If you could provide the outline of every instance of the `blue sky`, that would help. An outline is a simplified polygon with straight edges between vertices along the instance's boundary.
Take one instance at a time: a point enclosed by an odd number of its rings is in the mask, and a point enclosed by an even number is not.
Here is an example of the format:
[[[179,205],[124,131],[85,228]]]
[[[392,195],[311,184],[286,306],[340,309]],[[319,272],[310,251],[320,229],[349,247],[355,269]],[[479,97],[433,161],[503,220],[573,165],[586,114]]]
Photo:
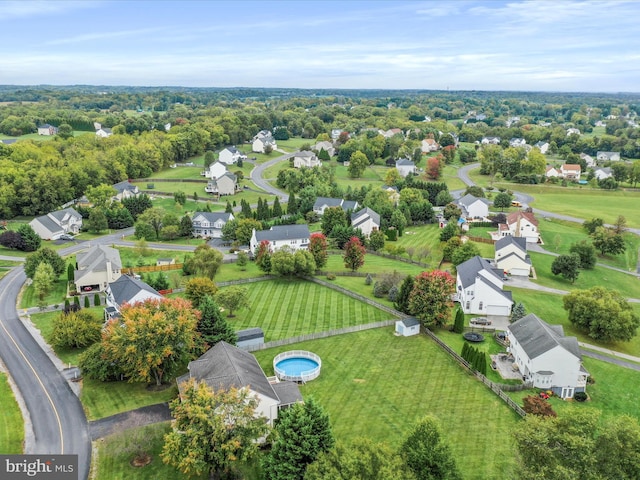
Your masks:
[[[91,1],[26,1],[0,1],[0,84],[76,84],[223,87],[363,88],[640,92],[640,1],[572,1],[550,0],[520,1],[278,1],[256,2],[230,1]]]

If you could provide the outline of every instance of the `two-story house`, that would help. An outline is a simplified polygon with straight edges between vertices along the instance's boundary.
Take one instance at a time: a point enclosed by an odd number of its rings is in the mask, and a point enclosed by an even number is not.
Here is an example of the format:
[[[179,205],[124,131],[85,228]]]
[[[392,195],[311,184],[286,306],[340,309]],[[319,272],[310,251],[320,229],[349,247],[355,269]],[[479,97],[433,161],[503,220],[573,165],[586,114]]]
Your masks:
[[[313,207],[313,210],[317,215],[322,216],[327,208],[340,207],[346,212],[356,210],[359,206],[357,201],[352,201],[339,198],[321,197],[317,197]]]
[[[211,179],[216,179],[222,177],[226,172],[227,174],[227,169],[225,164],[219,161],[218,161],[211,164],[208,168],[201,172],[201,176]]]
[[[273,150],[277,150],[277,142],[273,137],[271,132],[267,130],[262,130],[253,138],[252,145],[252,151],[258,153],[265,153],[265,148],[269,147]]]
[[[469,194],[467,194],[457,200],[456,204],[461,208],[463,216],[469,218],[476,218],[483,219],[487,217],[489,213],[489,209],[490,201],[485,198],[479,198]]]
[[[511,275],[528,277],[531,272],[532,265],[530,257],[527,252],[527,243],[525,238],[521,237],[515,237],[510,235],[501,238],[495,242],[495,253],[494,260],[497,267],[501,270]]]
[[[234,220],[234,216],[232,213],[220,212],[194,212],[192,219],[193,236],[204,238],[222,238],[222,229],[227,222]]]
[[[294,152],[292,159],[294,168],[300,168],[304,167],[309,168],[320,166],[322,162],[313,152],[309,151],[300,151],[295,153]]]
[[[34,218],[29,224],[42,240],[56,240],[65,234],[78,234],[82,226],[82,216],[74,209],[70,207],[61,210],[55,211],[39,217]]]
[[[240,160],[246,160],[247,156],[245,155],[234,146],[224,148],[220,151],[219,156],[219,162],[228,165],[236,164]]]
[[[250,242],[250,250],[255,253],[258,247],[263,240],[269,242],[270,249],[273,253],[282,247],[287,246],[293,250],[302,249],[307,249],[309,244],[310,236],[308,225],[286,225],[274,226],[267,230],[263,230],[259,231],[253,230]]]
[[[496,241],[503,237],[510,235],[516,237],[520,237],[525,238],[528,243],[540,243],[540,234],[538,228],[538,222],[533,213],[518,211],[508,214],[505,224],[499,224],[497,232],[490,232],[492,239]]]
[[[119,252],[118,250],[104,245],[94,245],[86,251],[76,254],[76,269],[74,273],[74,283],[78,292],[95,291],[103,291],[107,288],[108,284],[117,280],[122,274],[122,265]]]
[[[360,229],[365,236],[369,237],[374,230],[378,230],[380,227],[380,218],[379,214],[370,208],[366,207],[357,212],[353,213],[351,216],[351,226],[355,229]]]
[[[227,171],[219,177],[210,179],[205,188],[205,192],[213,194],[221,195],[232,195],[236,193],[238,189],[237,180],[237,176],[232,173]]]
[[[510,315],[513,302],[510,291],[503,291],[503,271],[493,267],[490,262],[477,255],[457,266],[456,285],[456,298],[465,314],[472,314],[506,316]]]

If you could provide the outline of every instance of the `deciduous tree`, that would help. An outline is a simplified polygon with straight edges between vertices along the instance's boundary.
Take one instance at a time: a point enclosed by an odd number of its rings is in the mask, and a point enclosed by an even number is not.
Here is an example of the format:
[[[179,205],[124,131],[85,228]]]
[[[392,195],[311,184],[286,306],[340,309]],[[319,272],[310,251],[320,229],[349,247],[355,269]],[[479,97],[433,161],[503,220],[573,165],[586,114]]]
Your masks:
[[[350,178],[360,178],[365,170],[369,165],[369,160],[365,154],[358,150],[352,153],[349,160],[349,165],[347,168]]]
[[[348,224],[347,220],[346,213],[341,207],[330,207],[326,208],[322,216],[321,225],[322,233],[325,235],[330,235],[333,230],[336,226],[347,226]]]
[[[597,261],[596,250],[592,244],[586,240],[582,240],[579,242],[575,243],[570,246],[569,252],[573,254],[577,254],[580,260],[580,268],[585,269],[593,269],[595,266]]]
[[[343,258],[345,267],[355,271],[364,265],[366,250],[362,243],[358,237],[352,237],[344,246],[344,253]]]
[[[511,205],[512,197],[510,194],[506,193],[498,193],[495,197],[493,202],[493,206],[502,210],[500,211],[504,211],[504,209],[510,207]]]
[[[55,281],[55,275],[53,269],[49,263],[45,262],[40,262],[36,268],[33,278],[33,287],[39,299],[38,303],[41,307],[45,305],[45,298],[52,288]]]
[[[36,251],[41,245],[41,239],[31,226],[27,224],[23,224],[18,227],[17,232],[21,237],[22,240],[20,244],[20,248],[24,251],[29,252]]]
[[[325,235],[321,233],[314,233],[310,235],[309,252],[312,254],[317,268],[321,268],[325,266],[328,258],[327,245],[327,240]]]
[[[271,255],[270,244],[268,240],[263,240],[259,244],[255,253],[256,263],[260,269],[267,274],[271,272]]]
[[[231,318],[235,316],[233,312],[249,306],[248,295],[248,291],[245,287],[239,286],[229,286],[219,291],[215,298],[220,305],[228,311],[228,317]]]
[[[252,235],[254,229],[258,231],[262,229],[262,223],[259,221],[252,218],[242,218],[237,221],[237,225],[235,231],[235,237],[240,245],[249,245]]]
[[[455,281],[451,275],[447,272],[436,270],[428,272],[424,272],[418,275],[415,279],[414,286],[409,299],[409,308],[411,313],[422,320],[424,326],[442,326],[448,322],[450,316],[449,311],[451,304],[451,295],[454,291]]]
[[[185,296],[191,303],[194,308],[198,309],[207,296],[213,296],[217,293],[218,289],[217,285],[209,277],[195,277],[188,280],[185,286]]]
[[[194,255],[187,258],[184,262],[188,270],[201,276],[205,276],[211,279],[213,279],[219,268],[222,263],[223,257],[222,253],[205,243],[204,243],[197,246],[194,252]]]
[[[45,262],[49,264],[53,269],[53,273],[56,278],[64,272],[65,268],[65,262],[56,251],[48,247],[44,247],[27,256],[24,265],[24,270],[27,277],[33,279],[37,268],[40,263]]]
[[[51,342],[54,346],[62,348],[81,348],[89,346],[100,341],[103,322],[103,318],[98,317],[86,309],[77,312],[61,313],[53,319],[53,330],[51,336]]]
[[[573,284],[579,275],[580,261],[580,255],[573,253],[567,255],[560,255],[553,260],[551,267],[551,272],[555,275],[560,275],[564,278],[571,281]]]

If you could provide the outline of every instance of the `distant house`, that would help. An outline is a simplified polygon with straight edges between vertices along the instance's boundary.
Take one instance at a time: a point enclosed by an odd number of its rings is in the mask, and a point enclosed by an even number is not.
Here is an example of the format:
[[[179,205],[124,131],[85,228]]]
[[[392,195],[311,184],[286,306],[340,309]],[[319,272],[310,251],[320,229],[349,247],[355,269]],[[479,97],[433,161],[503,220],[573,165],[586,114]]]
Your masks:
[[[527,252],[527,244],[526,239],[521,237],[506,236],[495,242],[495,255],[494,260],[497,267],[501,270],[511,275],[528,277],[530,275],[532,266],[530,258]]]
[[[340,136],[343,130],[339,129],[332,129],[331,132],[331,137],[333,141],[337,140]]]
[[[556,168],[551,166],[547,166],[545,172],[545,176],[548,178],[560,178],[561,176],[560,170]]]
[[[262,130],[253,138],[252,145],[252,151],[259,153],[265,153],[265,149],[270,146],[272,150],[277,150],[277,145],[276,141],[273,137],[271,132],[267,130]]]
[[[598,151],[596,157],[598,161],[620,161],[620,152],[619,152]]]
[[[113,185],[111,186],[116,190],[116,194],[111,198],[115,201],[121,201],[127,198],[135,197],[140,194],[139,188],[135,185],[126,180]]]
[[[189,362],[188,367],[188,373],[176,379],[181,393],[184,383],[193,378],[197,383],[203,382],[214,391],[225,390],[232,388],[247,390],[257,401],[256,416],[265,418],[270,426],[274,424],[280,410],[303,400],[298,387],[294,382],[277,382],[271,383],[255,358],[252,354],[222,341],[211,348],[196,360]]]
[[[226,223],[234,219],[234,215],[232,213],[220,212],[194,212],[192,219],[193,236],[205,238],[222,238],[222,229]]]
[[[386,138],[390,138],[396,135],[403,135],[403,131],[401,129],[397,128],[393,128],[386,131],[382,130],[379,130],[379,132],[382,136]]]
[[[220,151],[219,156],[219,162],[228,165],[236,164],[240,160],[246,160],[247,156],[245,155],[234,146],[224,148]]]
[[[526,146],[526,141],[524,138],[520,138],[514,137],[509,140],[509,146],[512,147],[517,148]]]
[[[401,158],[396,161],[395,166],[399,173],[403,178],[410,174],[416,174],[416,168],[415,163],[406,158]]]
[[[353,211],[358,208],[358,201],[351,201],[340,198],[321,197],[317,197],[313,207],[313,210],[317,215],[322,216],[327,208],[336,207],[341,207],[345,212],[349,211]]]
[[[238,189],[237,180],[237,176],[228,171],[221,176],[217,178],[212,178],[207,184],[205,188],[205,192],[213,194],[221,195],[232,195],[236,193]]]
[[[218,161],[211,164],[208,168],[201,172],[201,176],[204,176],[205,178],[214,179],[220,178],[222,176],[228,171],[224,163]]]
[[[581,173],[581,169],[580,165],[576,164],[564,164],[560,166],[560,172],[562,177],[569,180],[579,180]]]
[[[479,198],[469,194],[467,194],[457,200],[456,204],[461,208],[463,216],[470,218],[478,218],[482,219],[488,217],[490,201],[484,198]]]
[[[596,163],[594,159],[589,155],[584,153],[580,153],[580,158],[586,162],[586,166],[588,167],[592,167],[595,166]]]
[[[482,144],[491,144],[496,145],[500,144],[501,139],[499,138],[501,137],[490,136],[486,136],[488,137],[483,137],[480,142]]]
[[[510,291],[503,291],[503,271],[493,267],[486,259],[476,256],[457,266],[456,285],[456,298],[465,314],[495,315],[502,316],[510,315],[513,303]]]
[[[579,345],[576,337],[565,337],[562,325],[549,325],[534,314],[529,314],[508,326],[507,334],[509,341],[509,351],[515,360],[514,366],[518,367],[524,379],[532,383],[533,387],[552,391],[563,399],[572,398],[576,392],[582,392],[586,391],[588,373],[582,365]]]
[[[514,117],[509,117],[505,122],[505,126],[508,128],[515,124],[516,123],[520,122],[520,117],[518,116],[512,116]]]
[[[111,129],[109,128],[104,127],[100,126],[96,131],[96,136],[102,138],[106,138],[112,135],[113,133]]]
[[[575,128],[568,128],[566,132],[567,137],[568,136],[573,135],[581,135],[581,133],[579,129]]]
[[[164,298],[161,294],[143,281],[127,275],[121,275],[118,279],[113,282],[109,283],[105,290],[106,300],[105,316],[107,320],[119,316],[121,307],[126,303],[132,305],[142,302],[148,299],[160,299]]]
[[[307,249],[309,244],[310,234],[307,224],[302,225],[288,225],[274,226],[267,230],[256,231],[254,228],[250,242],[250,250],[255,253],[258,247],[262,241],[268,241],[272,252],[274,252],[285,246],[289,246],[292,250],[303,249]]]
[[[422,140],[421,145],[421,150],[423,154],[429,153],[432,152],[439,150],[440,146],[434,139],[430,138],[426,138]]]
[[[293,166],[296,168],[300,168],[304,167],[311,168],[315,167],[320,166],[322,162],[318,158],[313,152],[309,151],[301,151],[293,154]]]
[[[594,177],[598,180],[602,180],[613,177],[613,173],[611,167],[599,167],[595,169],[594,170]]]
[[[528,243],[540,243],[540,235],[538,229],[538,222],[535,218],[534,214],[528,212],[518,211],[509,214],[507,217],[506,223],[500,224],[497,232],[489,232],[493,240],[498,240],[503,237],[510,235],[516,237],[520,237],[525,238]]]
[[[107,288],[108,284],[117,280],[122,274],[122,266],[119,251],[113,248],[102,245],[95,245],[86,251],[76,255],[76,269],[74,273],[74,281],[77,292],[88,291],[103,291]]]
[[[550,146],[551,145],[547,142],[543,141],[539,141],[533,146],[539,149],[541,153],[545,154],[547,153]]]
[[[49,136],[56,135],[58,132],[58,128],[49,124],[44,124],[37,127],[38,135]]]
[[[366,207],[359,211],[352,214],[351,217],[351,226],[355,229],[360,229],[365,236],[369,237],[374,230],[378,230],[380,227],[380,215],[370,208]]]
[[[397,335],[406,336],[404,337],[416,335],[420,333],[420,322],[415,318],[404,318],[406,319],[397,320],[395,323],[395,332]]]
[[[74,208],[66,208],[61,210],[55,211],[39,217],[34,218],[29,224],[42,240],[57,240],[64,234],[78,234],[82,226],[82,217]]]
[[[381,188],[388,194],[389,198],[395,206],[396,205],[397,205],[399,201],[400,195],[398,188],[394,186],[383,185]]]
[[[12,138],[8,139],[4,139],[0,140],[1,143],[7,145],[11,145],[15,143],[16,143],[17,139],[15,138]]]
[[[315,144],[312,148],[312,150],[316,152],[318,154],[323,150],[324,150],[328,153],[330,157],[334,156],[336,152],[335,148],[331,142],[327,141],[320,141]]]

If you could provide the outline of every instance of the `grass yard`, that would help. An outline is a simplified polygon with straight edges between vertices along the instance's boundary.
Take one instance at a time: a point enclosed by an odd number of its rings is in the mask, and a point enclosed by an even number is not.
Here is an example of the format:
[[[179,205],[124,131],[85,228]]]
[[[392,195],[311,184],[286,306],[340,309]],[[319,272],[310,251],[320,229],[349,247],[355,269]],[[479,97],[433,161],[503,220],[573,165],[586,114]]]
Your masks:
[[[439,181],[446,183],[450,191],[457,190],[463,190],[467,188],[463,181],[457,177],[457,171],[460,165],[445,165],[441,177]]]
[[[23,453],[24,427],[21,412],[12,392],[6,373],[0,373],[0,409],[3,413],[0,417],[0,451],[4,454],[19,454]]]
[[[384,185],[384,180],[388,167],[374,165],[367,168],[365,170],[360,178],[351,178],[348,173],[348,168],[341,163],[336,163],[335,177],[337,185],[345,189],[350,186],[354,189],[358,189],[366,185],[372,185],[376,187]]]
[[[44,297],[43,301],[45,305],[63,305],[67,292],[67,272],[65,271],[53,284],[51,291]],[[38,306],[39,298],[32,284],[23,288],[20,300],[20,308],[29,308]]]
[[[313,146],[316,142],[315,139],[302,138],[298,137],[292,137],[287,140],[277,140],[277,145],[279,149],[289,152],[293,152],[299,150],[304,144]]]
[[[465,479],[509,478],[514,461],[509,433],[517,424],[518,418],[502,401],[483,385],[467,374],[431,340],[422,335],[411,337],[395,337],[392,327],[372,330],[296,344],[294,348],[312,351],[322,357],[323,367],[319,378],[300,387],[304,397],[313,396],[329,414],[334,434],[338,441],[349,440],[363,436],[398,447],[415,422],[424,415],[431,414],[439,419]],[[257,357],[267,375],[273,374],[272,362],[275,355],[292,347],[284,347],[255,352]]]
[[[157,260],[163,258],[171,258],[176,260],[176,263],[181,263],[190,252],[175,250],[160,250],[148,248],[144,249],[123,247],[116,247],[120,254],[121,262],[123,267],[142,265],[150,265],[154,266],[157,264]],[[196,246],[203,241],[194,239],[192,245]],[[167,247],[172,247],[169,243]],[[172,271],[166,271],[167,274]]]
[[[265,333],[265,341],[277,340],[317,332],[325,331],[390,319],[391,317],[388,313],[340,293],[309,281],[279,279],[254,283],[245,285],[249,293],[249,309],[242,309],[229,321],[236,330],[254,327],[261,327]]]
[[[427,263],[437,266],[442,258],[442,247],[443,245],[440,241],[440,230],[437,224],[431,224],[419,226],[410,226],[405,229],[402,236],[395,242],[386,242],[386,245],[397,245],[406,248],[412,248],[416,251],[426,248],[431,253],[427,258]],[[425,259],[420,260],[425,262]]]
[[[364,264],[358,271],[360,273],[377,273],[397,271],[405,275],[409,274],[416,275],[424,270],[424,268],[414,264],[402,262],[372,254],[366,254]],[[329,255],[327,265],[322,269],[331,272],[348,272],[352,270],[345,268],[342,255]]]

